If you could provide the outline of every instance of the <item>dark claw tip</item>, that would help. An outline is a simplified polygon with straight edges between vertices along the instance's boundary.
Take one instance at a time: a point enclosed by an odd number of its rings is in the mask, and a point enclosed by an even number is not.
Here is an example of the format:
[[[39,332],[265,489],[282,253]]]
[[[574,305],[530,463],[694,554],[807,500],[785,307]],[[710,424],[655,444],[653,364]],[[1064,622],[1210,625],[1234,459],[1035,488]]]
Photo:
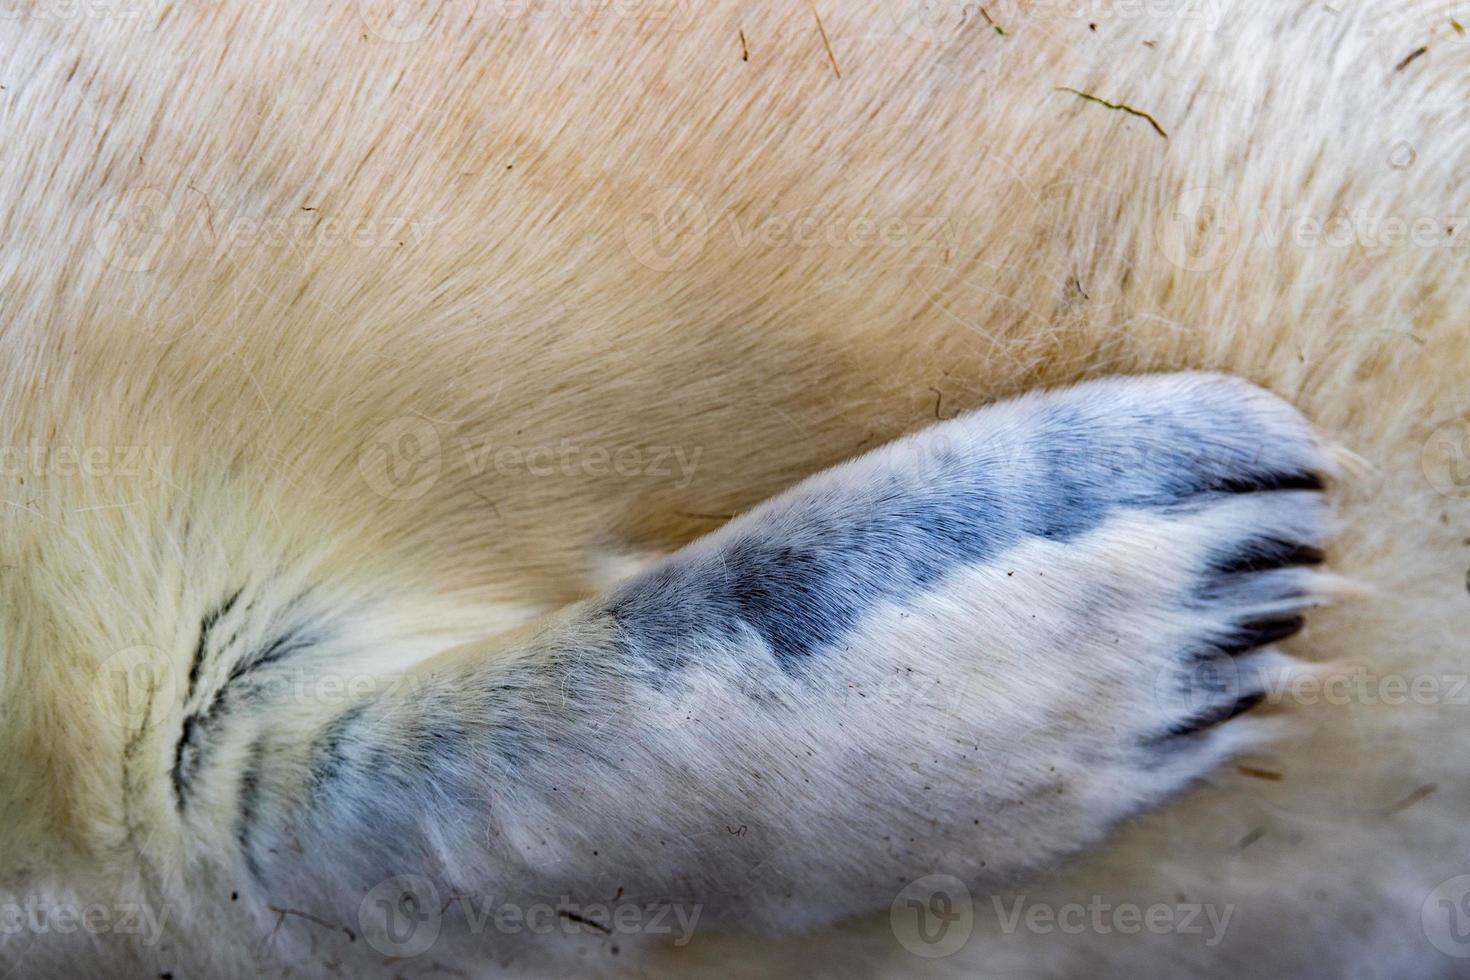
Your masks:
[[[1304,627],[1305,617],[1299,614],[1285,617],[1266,618],[1247,621],[1239,625],[1234,635],[1221,646],[1222,651],[1231,654],[1238,654],[1285,639],[1296,634]]]

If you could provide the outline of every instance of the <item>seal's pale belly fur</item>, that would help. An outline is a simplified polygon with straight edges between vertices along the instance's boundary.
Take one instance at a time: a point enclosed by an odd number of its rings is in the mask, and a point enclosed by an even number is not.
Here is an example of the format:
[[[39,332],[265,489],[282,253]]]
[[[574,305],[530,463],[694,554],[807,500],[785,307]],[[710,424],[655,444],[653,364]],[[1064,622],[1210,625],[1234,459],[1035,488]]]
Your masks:
[[[91,975],[118,964],[135,976],[613,973],[1022,976],[1456,976],[1463,963],[1456,877],[1470,872],[1464,829],[1470,477],[1467,425],[1470,19],[1450,4],[937,5],[364,3],[17,4],[0,26],[0,290],[4,507],[0,535],[0,963],[21,975]],[[679,905],[668,931],[474,926],[474,912],[570,898],[577,907]],[[964,881],[973,915],[944,957],[904,933],[905,889],[933,874]],[[430,948],[395,946],[372,920],[372,887],[404,875],[442,899]],[[96,906],[91,927],[60,928],[55,911]],[[1130,930],[1124,908],[1166,912]]]

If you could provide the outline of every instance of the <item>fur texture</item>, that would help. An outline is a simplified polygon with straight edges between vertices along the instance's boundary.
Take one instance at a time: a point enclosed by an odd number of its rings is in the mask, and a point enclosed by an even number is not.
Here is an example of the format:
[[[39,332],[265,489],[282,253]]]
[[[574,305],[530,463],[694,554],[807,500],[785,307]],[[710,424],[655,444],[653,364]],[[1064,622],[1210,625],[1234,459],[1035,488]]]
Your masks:
[[[350,964],[413,977],[475,959],[486,972],[589,972],[1018,976],[1092,975],[1453,976],[1464,972],[1435,889],[1470,870],[1463,771],[1470,508],[1466,418],[1469,17],[1443,3],[926,4],[919,12],[870,4],[99,3],[8,4],[0,69],[4,509],[0,519],[1,962],[16,975],[100,974],[106,963],[138,976],[323,975]],[[238,858],[242,789],[270,808],[263,876],[304,888],[354,872],[350,815],[290,844],[295,757],[363,697],[410,697],[439,660],[510,663],[552,630],[588,630],[572,604],[657,582],[661,559],[812,474],[956,413],[1022,391],[1100,376],[1188,369],[1223,370],[1271,389],[1372,466],[1331,491],[1341,520],[1333,567],[1374,592],[1318,612],[1284,650],[1366,682],[1339,698],[1285,697],[1298,731],[1043,877],[975,879],[968,941],[939,959],[916,954],[893,913],[825,925],[879,903],[857,880],[895,859],[907,876],[978,871],[890,853],[905,841],[866,840],[839,874],[822,849],[867,836],[820,823],[849,790],[767,789],[809,817],[775,835],[758,805],[705,830],[731,853],[815,860],[781,940],[725,934],[751,910],[716,903],[686,944],[560,931],[552,965],[491,929],[399,959],[355,910],[270,897]],[[1118,515],[1014,554],[1021,568],[1093,583],[1096,563],[1123,548],[1118,587],[1143,597],[1187,576],[1205,545],[1299,517],[1288,508],[1226,521]],[[1027,664],[1013,703],[1090,721],[1102,745],[1161,710],[1154,691],[1135,714],[1111,672],[1070,685]],[[1230,918],[1213,945],[1183,930],[1006,927],[1019,906],[1198,904]],[[912,776],[889,728],[880,753],[819,767],[859,797]],[[1005,583],[969,557],[928,580],[1036,605],[1062,598]],[[655,746],[691,738],[671,699],[606,722]],[[451,840],[454,801],[416,798],[425,818],[356,814],[403,847],[426,825]],[[7,928],[13,910],[97,905],[107,928]],[[677,796],[635,781],[606,826],[627,834]],[[407,744],[413,733],[365,708],[374,736],[340,723],[343,753]],[[947,591],[929,611],[948,644],[974,629]],[[869,608],[840,630],[865,641],[903,630]],[[151,910],[157,929],[142,937],[119,926],[122,906]],[[1389,678],[1432,681],[1430,697],[1389,697]],[[1180,546],[1154,566],[1126,546],[1163,539]],[[636,833],[615,861],[660,869]],[[1006,841],[1047,822],[991,815]],[[742,759],[740,745],[720,745],[702,778]],[[527,862],[527,874],[554,899],[556,871]],[[962,792],[953,761],[928,784]],[[661,787],[697,784],[670,768]]]

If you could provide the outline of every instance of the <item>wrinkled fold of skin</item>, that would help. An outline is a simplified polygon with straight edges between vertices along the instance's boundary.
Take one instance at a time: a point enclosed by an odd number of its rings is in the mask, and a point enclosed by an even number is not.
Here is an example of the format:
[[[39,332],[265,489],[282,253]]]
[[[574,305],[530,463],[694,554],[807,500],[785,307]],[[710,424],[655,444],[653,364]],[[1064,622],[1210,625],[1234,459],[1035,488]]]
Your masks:
[[[1470,554],[1468,18],[1451,4],[865,4],[61,3],[14,3],[0,22],[0,452],[0,967],[14,975],[626,974],[1107,975],[1454,976],[1463,955],[1465,664]],[[949,939],[909,926],[949,879],[964,886]]]

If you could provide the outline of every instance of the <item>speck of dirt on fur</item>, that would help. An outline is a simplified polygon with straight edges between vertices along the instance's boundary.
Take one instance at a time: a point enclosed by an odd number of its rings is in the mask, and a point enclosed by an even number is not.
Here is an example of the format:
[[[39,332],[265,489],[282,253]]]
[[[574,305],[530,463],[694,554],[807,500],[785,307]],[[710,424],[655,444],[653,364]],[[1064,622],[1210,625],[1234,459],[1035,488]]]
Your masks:
[[[1428,46],[1421,46],[1408,54],[1397,64],[1394,70],[1397,72],[1401,72],[1417,59],[1428,52]]]
[[[1241,852],[1264,836],[1266,832],[1264,828],[1255,828],[1245,835],[1236,845],[1236,850]]]
[[[1279,772],[1245,765],[1237,766],[1237,771],[1244,775],[1263,780],[1277,782],[1283,780],[1283,774]]]
[[[1408,809],[1427,798],[1437,791],[1439,787],[1437,783],[1428,783],[1418,787],[1404,798],[1387,809],[1386,813],[1390,815],[1396,814]]]

